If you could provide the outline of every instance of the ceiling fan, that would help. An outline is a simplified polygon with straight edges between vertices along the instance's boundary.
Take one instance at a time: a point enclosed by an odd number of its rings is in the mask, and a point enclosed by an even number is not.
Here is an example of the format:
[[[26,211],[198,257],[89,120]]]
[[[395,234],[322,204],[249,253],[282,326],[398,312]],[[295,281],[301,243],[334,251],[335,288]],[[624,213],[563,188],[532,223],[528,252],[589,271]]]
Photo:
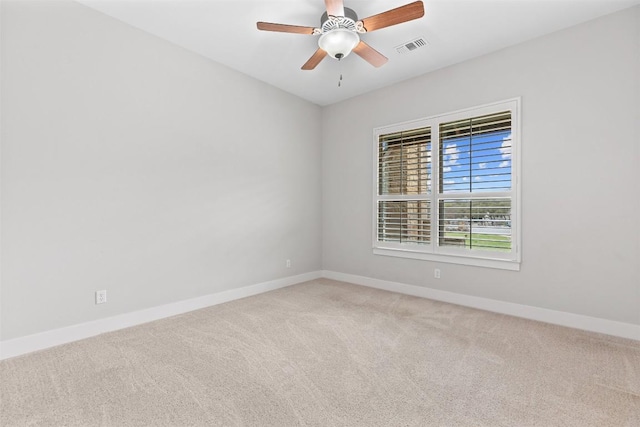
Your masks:
[[[320,35],[318,42],[319,48],[303,66],[301,70],[312,70],[328,55],[339,60],[347,56],[352,51],[374,66],[379,67],[383,65],[388,61],[386,57],[361,40],[359,34],[366,33],[420,18],[424,15],[423,1],[418,1],[359,20],[356,13],[351,9],[344,7],[343,0],[325,0],[326,10],[321,17],[321,24],[320,28],[263,22],[257,22],[258,30],[313,35]]]

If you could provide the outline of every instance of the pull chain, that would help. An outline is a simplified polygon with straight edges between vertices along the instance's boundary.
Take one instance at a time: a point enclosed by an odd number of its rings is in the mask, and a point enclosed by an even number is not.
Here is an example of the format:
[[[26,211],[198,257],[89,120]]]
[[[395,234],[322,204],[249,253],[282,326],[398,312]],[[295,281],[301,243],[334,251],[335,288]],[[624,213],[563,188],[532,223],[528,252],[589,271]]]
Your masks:
[[[343,78],[342,72],[340,72],[339,78],[337,86],[340,87],[341,87],[342,82]],[[339,59],[339,66],[340,70],[342,69],[341,62]]]

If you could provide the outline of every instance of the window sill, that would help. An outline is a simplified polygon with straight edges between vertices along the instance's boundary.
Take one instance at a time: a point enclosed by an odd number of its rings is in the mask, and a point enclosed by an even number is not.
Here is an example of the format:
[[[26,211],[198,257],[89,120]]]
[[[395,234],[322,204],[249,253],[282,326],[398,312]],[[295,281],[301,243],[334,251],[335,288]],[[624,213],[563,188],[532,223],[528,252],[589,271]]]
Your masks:
[[[520,271],[520,262],[516,261],[484,258],[475,257],[437,254],[413,251],[402,249],[373,248],[373,254],[378,255],[389,256],[430,261],[456,264],[489,268],[516,271]]]

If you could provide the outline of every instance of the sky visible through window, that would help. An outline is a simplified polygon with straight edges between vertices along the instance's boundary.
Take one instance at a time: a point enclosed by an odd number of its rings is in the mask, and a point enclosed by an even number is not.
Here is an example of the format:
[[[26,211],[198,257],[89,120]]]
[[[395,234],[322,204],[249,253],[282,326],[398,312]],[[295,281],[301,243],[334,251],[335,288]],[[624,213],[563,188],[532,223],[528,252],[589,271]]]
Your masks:
[[[511,190],[511,131],[498,131],[471,136],[447,138],[443,140],[441,146],[443,151],[442,176],[442,193],[461,192],[476,192],[507,191]]]

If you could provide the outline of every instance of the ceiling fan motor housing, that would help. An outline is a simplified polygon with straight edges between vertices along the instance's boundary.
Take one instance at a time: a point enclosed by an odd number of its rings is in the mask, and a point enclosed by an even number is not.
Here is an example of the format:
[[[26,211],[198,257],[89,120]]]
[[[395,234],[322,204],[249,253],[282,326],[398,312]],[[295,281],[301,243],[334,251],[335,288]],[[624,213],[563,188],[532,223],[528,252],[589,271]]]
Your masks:
[[[326,11],[321,18],[321,36],[319,40],[319,47],[326,51],[332,57],[339,60],[347,56],[360,41],[358,34],[357,15],[352,9],[344,8],[344,12],[345,16],[329,16]]]
[[[351,30],[356,31],[356,22],[359,20],[355,11],[349,8],[344,7],[344,17],[332,17],[330,18],[327,12],[323,13],[320,20],[321,24],[321,29],[323,33],[330,31],[336,28],[346,28]]]

